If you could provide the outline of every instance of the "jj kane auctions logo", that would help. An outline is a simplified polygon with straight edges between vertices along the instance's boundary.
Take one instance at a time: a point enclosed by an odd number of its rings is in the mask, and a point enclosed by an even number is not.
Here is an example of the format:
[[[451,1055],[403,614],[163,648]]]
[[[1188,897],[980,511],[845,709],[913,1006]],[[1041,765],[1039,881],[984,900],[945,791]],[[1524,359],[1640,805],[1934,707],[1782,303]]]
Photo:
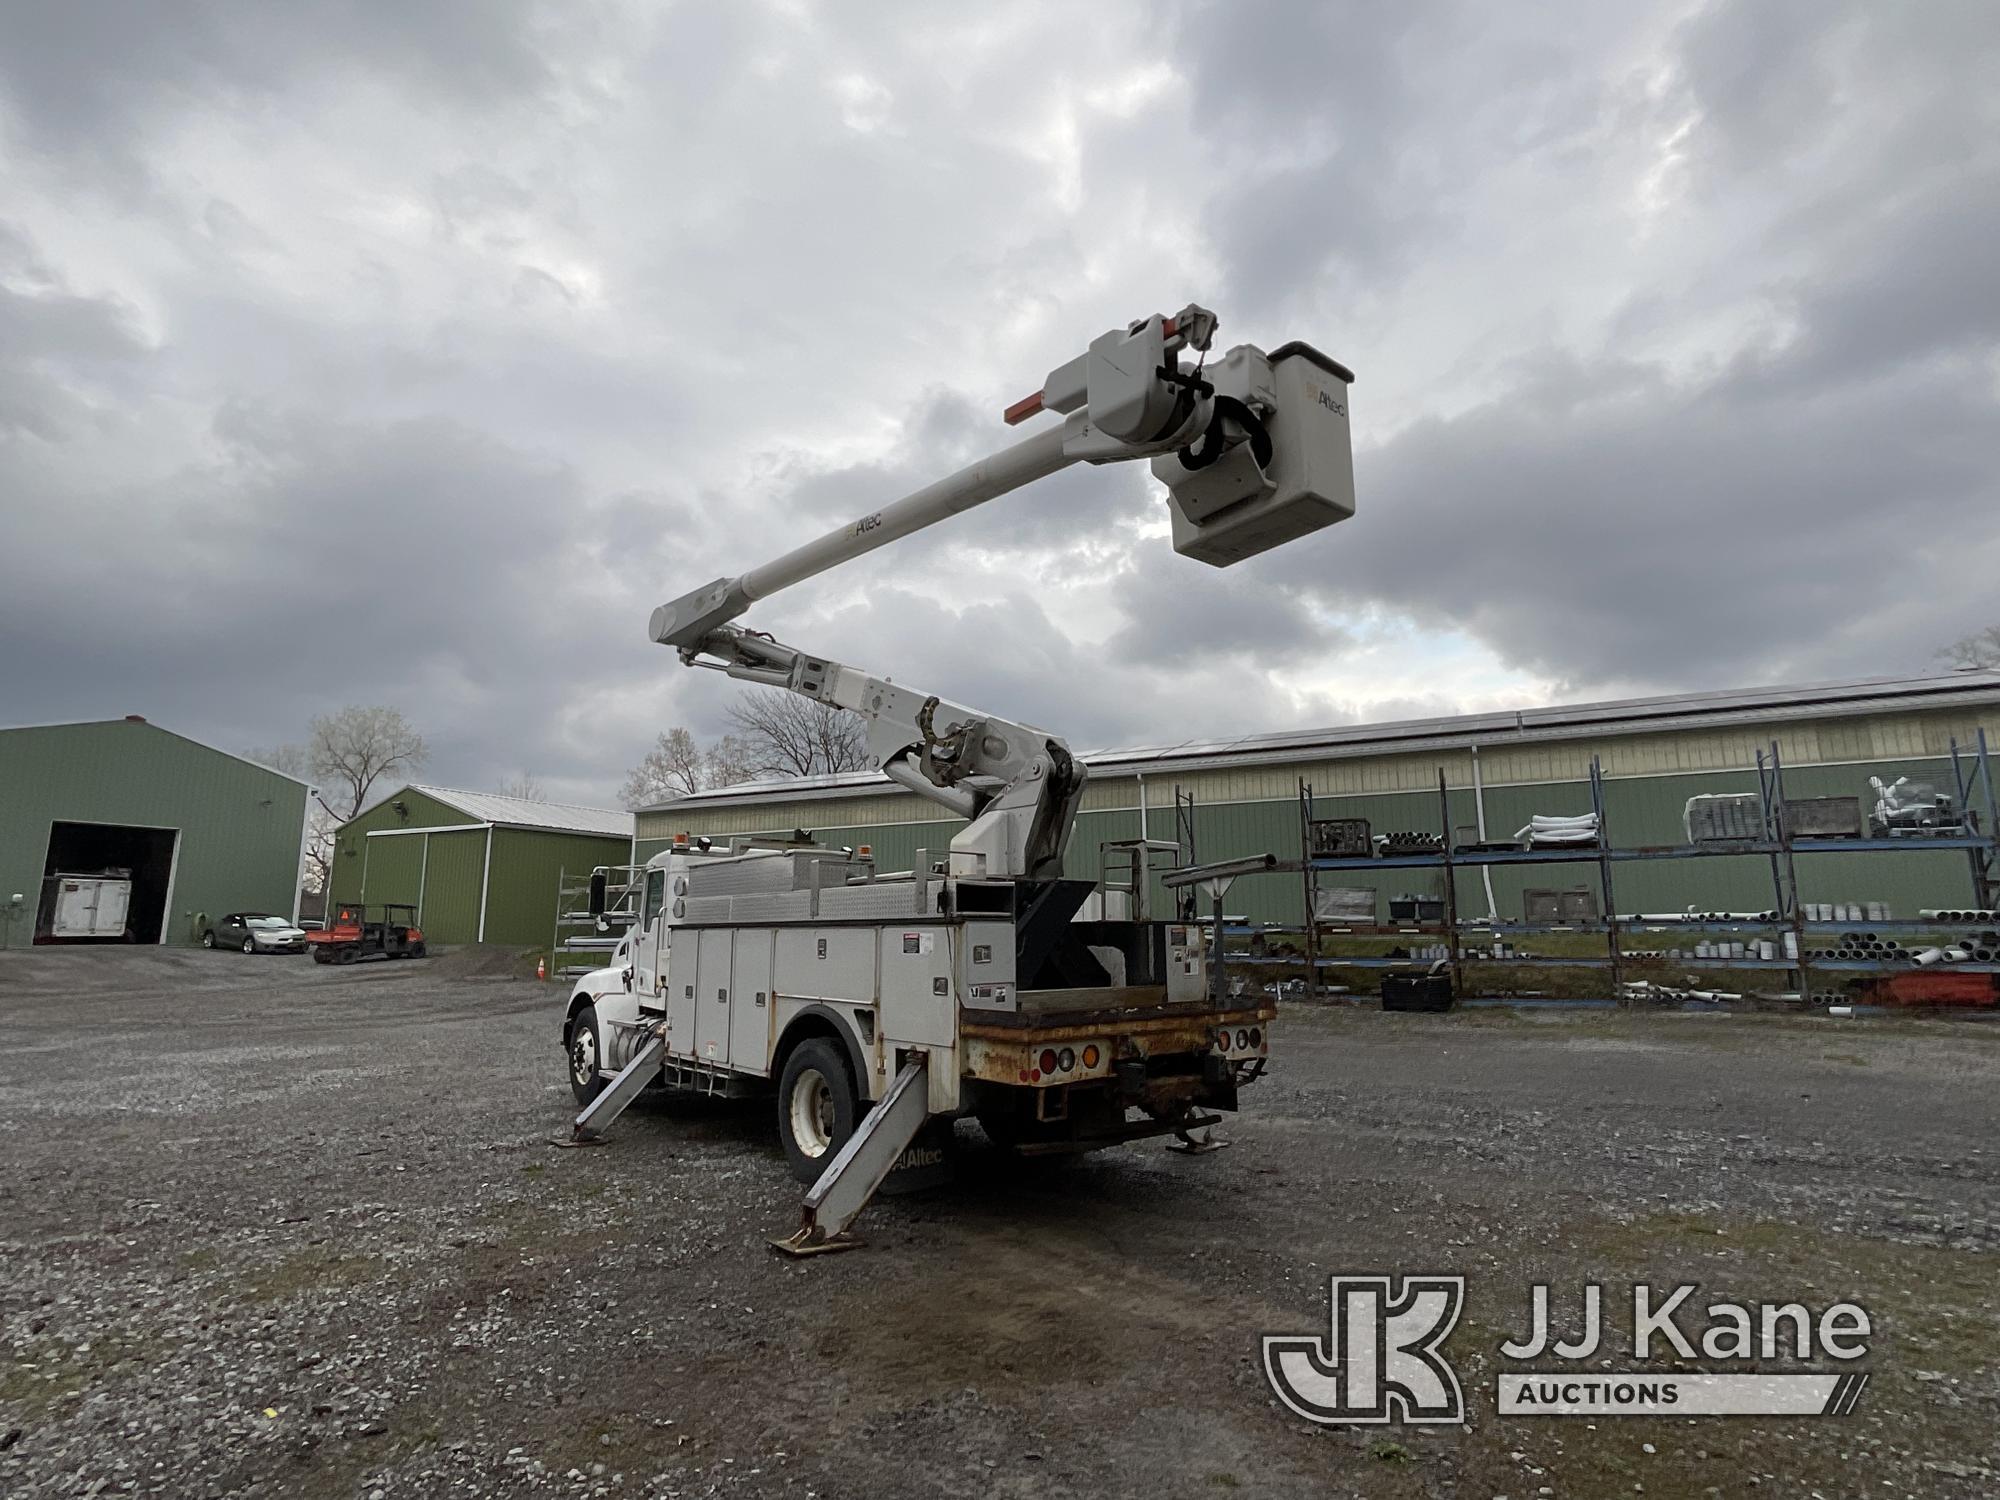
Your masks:
[[[1296,1415],[1321,1424],[1460,1423],[1466,1419],[1463,1389],[1442,1348],[1464,1310],[1465,1277],[1438,1276],[1334,1276],[1329,1280],[1330,1335],[1266,1335],[1262,1342],[1265,1372],[1275,1394]],[[1843,1415],[1853,1410],[1869,1378],[1865,1372],[1686,1371],[1639,1368],[1625,1371],[1505,1370],[1496,1378],[1496,1410],[1503,1415]],[[1708,1358],[1716,1362],[1856,1360],[1867,1354],[1870,1316],[1855,1303],[1834,1303],[1815,1317],[1802,1303],[1708,1303],[1705,1325],[1693,1326],[1695,1286],[1682,1285],[1663,1293],[1642,1283],[1632,1288],[1632,1360]],[[1548,1286],[1531,1288],[1529,1334],[1498,1345],[1504,1361],[1579,1360],[1595,1357],[1603,1346],[1603,1289],[1593,1282],[1582,1289],[1583,1326],[1574,1340],[1553,1336]]]

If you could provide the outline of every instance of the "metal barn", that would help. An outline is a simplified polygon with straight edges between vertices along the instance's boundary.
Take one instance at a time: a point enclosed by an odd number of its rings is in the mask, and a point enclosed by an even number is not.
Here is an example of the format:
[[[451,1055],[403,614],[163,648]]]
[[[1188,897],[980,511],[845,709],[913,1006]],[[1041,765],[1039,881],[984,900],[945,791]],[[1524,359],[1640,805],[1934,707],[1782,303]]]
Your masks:
[[[1594,754],[1602,760],[1610,837],[1621,846],[1680,842],[1686,801],[1700,793],[1755,791],[1757,751],[1778,744],[1791,797],[1871,797],[1870,776],[1949,782],[1949,746],[1970,744],[1981,729],[2000,748],[2000,672],[1956,672],[1923,678],[1875,679],[1809,687],[1747,689],[1085,753],[1090,775],[1066,864],[1067,874],[1099,876],[1101,844],[1118,839],[1176,837],[1176,792],[1192,795],[1196,850],[1203,861],[1269,852],[1296,859],[1300,851],[1300,782],[1310,783],[1315,816],[1366,818],[1376,833],[1476,829],[1504,839],[1535,815],[1589,812],[1588,767]],[[941,855],[959,824],[872,772],[704,792],[643,809],[637,816],[636,857],[646,859],[675,835],[784,834],[802,828],[833,844],[870,844],[880,868],[907,868],[920,849]],[[1801,894],[1806,900],[1876,898],[1908,909],[1965,902],[1964,855],[1939,851],[1886,862],[1829,854],[1813,861]],[[1772,898],[1764,861],[1747,857],[1641,867],[1620,876],[1620,899],[1637,909],[1764,908]],[[1230,904],[1259,923],[1301,921],[1304,895],[1296,879],[1239,881]],[[1493,871],[1495,909],[1519,916],[1527,888],[1550,884],[1548,871]],[[1428,875],[1388,870],[1341,881],[1375,888],[1383,901],[1404,893],[1435,897]],[[1439,830],[1438,776],[1443,771],[1454,829]]]
[[[0,730],[0,942],[12,947],[57,940],[47,916],[63,876],[88,880],[116,871],[130,902],[115,932],[97,940],[173,945],[197,942],[201,916],[249,909],[296,918],[310,788],[300,780],[130,716],[124,719]]]
[[[400,903],[414,906],[428,942],[435,944],[486,942],[525,947],[546,945],[551,941],[560,876],[630,859],[633,822],[631,813],[412,784],[388,796],[343,826],[336,837],[330,898],[367,904]]]

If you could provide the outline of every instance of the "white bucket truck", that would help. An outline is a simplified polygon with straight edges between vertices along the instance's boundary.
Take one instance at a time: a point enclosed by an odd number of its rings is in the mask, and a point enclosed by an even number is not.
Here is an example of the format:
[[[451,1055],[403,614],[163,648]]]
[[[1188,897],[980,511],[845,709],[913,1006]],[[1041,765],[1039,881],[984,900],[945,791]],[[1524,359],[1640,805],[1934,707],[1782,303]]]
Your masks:
[[[923,852],[910,871],[878,872],[867,852],[796,843],[679,841],[645,868],[636,920],[610,965],[578,981],[561,1032],[583,1139],[594,1139],[639,1091],[652,1084],[728,1094],[773,1093],[781,1141],[809,1193],[794,1250],[829,1249],[928,1121],[973,1114],[997,1141],[1030,1152],[1078,1150],[1172,1132],[1191,1148],[1266,1065],[1271,1007],[1212,986],[1197,925],[1145,918],[1142,874],[1136,911],[1061,873],[1085,773],[1061,738],[816,656],[735,623],[757,599],[1070,465],[1147,458],[1167,490],[1176,551],[1224,567],[1345,518],[1354,510],[1347,402],[1350,372],[1302,343],[1265,353],[1246,344],[1188,369],[1182,354],[1208,351],[1217,320],[1195,305],[1106,333],[1006,413],[1010,425],[1047,411],[1060,422],[742,576],[714,581],[654,611],[650,635],[687,662],[859,714],[881,774],[967,820],[944,850]]]

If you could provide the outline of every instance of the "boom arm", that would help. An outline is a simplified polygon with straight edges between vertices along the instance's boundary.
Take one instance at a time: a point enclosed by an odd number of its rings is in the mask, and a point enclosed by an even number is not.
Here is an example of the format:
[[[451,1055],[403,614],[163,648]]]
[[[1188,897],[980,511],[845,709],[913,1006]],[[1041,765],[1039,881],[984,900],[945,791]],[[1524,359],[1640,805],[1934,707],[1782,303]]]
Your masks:
[[[1282,422],[1288,394],[1281,361],[1242,345],[1222,359],[1212,380],[1181,368],[1180,350],[1207,351],[1217,324],[1213,314],[1193,304],[1171,318],[1157,315],[1100,336],[1084,354],[1051,372],[1040,390],[1007,410],[1010,425],[1048,410],[1065,420],[736,578],[719,579],[653,611],[651,639],[676,648],[683,661],[858,713],[867,724],[867,748],[886,776],[970,820],[950,845],[953,875],[1037,880],[1057,875],[1086,774],[1062,740],[1044,731],[963,707],[805,652],[732,623],[760,598],[1079,462],[1101,464],[1149,457],[1174,496],[1176,548],[1221,565],[1352,513],[1350,470],[1343,507],[1281,464],[1275,436],[1315,420],[1305,415]],[[1314,353],[1315,368],[1337,372],[1341,399],[1335,403],[1342,459],[1346,453],[1345,370]]]

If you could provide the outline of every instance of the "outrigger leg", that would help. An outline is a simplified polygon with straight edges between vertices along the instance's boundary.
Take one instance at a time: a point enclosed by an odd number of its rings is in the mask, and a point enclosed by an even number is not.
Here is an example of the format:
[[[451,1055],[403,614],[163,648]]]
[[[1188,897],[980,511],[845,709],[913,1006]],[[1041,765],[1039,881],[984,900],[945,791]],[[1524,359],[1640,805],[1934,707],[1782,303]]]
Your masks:
[[[605,1132],[614,1121],[660,1073],[665,1054],[665,1038],[661,1032],[655,1031],[599,1095],[576,1116],[570,1140],[558,1143],[565,1146],[603,1145]]]
[[[927,1061],[921,1053],[910,1057],[890,1087],[815,1182],[805,1197],[800,1228],[791,1237],[770,1241],[775,1250],[795,1258],[855,1248],[862,1242],[845,1232],[922,1129],[929,1116]]]

